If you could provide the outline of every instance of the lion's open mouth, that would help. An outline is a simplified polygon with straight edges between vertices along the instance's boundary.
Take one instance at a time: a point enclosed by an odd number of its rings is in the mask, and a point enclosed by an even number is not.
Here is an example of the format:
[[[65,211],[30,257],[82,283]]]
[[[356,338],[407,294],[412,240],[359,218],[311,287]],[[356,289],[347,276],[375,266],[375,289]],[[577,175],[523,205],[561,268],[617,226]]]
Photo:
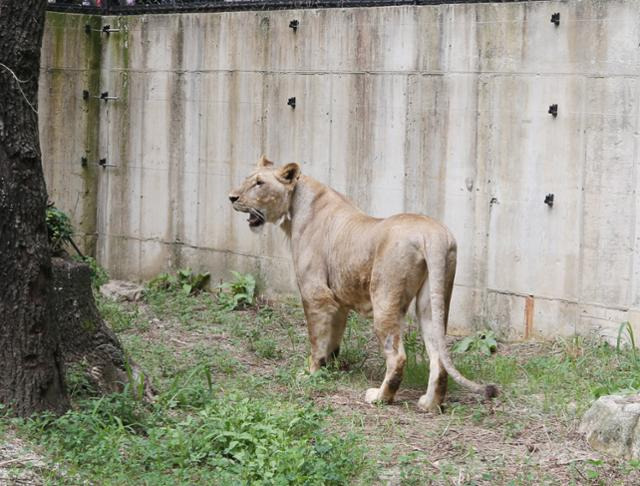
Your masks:
[[[257,228],[265,223],[265,218],[262,212],[256,209],[249,209],[249,216],[248,220],[250,228]]]

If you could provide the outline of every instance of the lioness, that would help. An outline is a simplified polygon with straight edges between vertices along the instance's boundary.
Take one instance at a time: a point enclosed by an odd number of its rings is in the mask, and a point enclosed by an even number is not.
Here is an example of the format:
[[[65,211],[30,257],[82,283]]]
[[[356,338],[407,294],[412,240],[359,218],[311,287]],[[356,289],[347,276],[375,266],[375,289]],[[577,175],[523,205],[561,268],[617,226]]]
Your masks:
[[[338,352],[345,328],[347,314],[352,309],[373,319],[374,329],[386,359],[386,375],[380,387],[366,390],[365,400],[370,403],[377,401],[392,402],[401,382],[406,358],[403,343],[403,322],[410,302],[416,296],[416,307],[430,361],[430,372],[427,392],[418,401],[420,409],[438,411],[446,393],[447,373],[461,385],[488,398],[496,396],[498,391],[494,385],[480,385],[462,376],[451,361],[446,348],[445,335],[456,266],[456,243],[448,228],[431,218],[413,214],[400,214],[384,219],[373,218],[363,213],[344,196],[310,177],[302,175],[298,164],[292,163],[277,167],[263,155],[252,173],[228,196],[235,210],[249,214],[248,222],[251,229],[257,232],[267,222],[279,225],[290,240],[294,266],[306,318],[311,347],[310,371],[315,372]]]

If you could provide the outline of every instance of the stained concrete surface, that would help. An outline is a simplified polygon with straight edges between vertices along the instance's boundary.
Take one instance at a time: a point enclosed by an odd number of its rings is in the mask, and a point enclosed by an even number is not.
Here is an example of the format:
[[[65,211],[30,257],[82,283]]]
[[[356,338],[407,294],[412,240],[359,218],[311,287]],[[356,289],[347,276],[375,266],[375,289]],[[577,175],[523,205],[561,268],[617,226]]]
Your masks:
[[[104,18],[49,13],[44,42],[39,105],[45,172],[51,199],[74,217],[83,243],[115,278],[141,280],[166,270],[190,266],[225,279],[231,270],[256,273],[271,292],[296,292],[286,239],[273,227],[258,237],[250,232],[243,216],[233,212],[226,198],[230,188],[241,180],[262,153],[279,162],[299,161],[303,171],[347,194],[365,211],[380,217],[403,211],[424,213],[443,220],[458,238],[459,261],[451,320],[453,333],[488,325],[510,339],[595,332],[614,337],[620,322],[629,319],[640,333],[640,236],[638,232],[638,135],[640,4],[632,0],[565,1],[137,16]],[[121,30],[111,34],[83,33],[86,22],[108,24]],[[84,88],[93,96],[105,91],[118,100],[81,99]],[[558,28],[549,19],[555,11],[562,15]],[[556,119],[547,112],[551,104],[559,105]],[[554,194],[554,207],[543,204],[548,193]],[[533,298],[527,330],[526,300]],[[296,33],[287,26],[293,18],[300,22]],[[289,97],[296,97],[295,111],[286,104]]]

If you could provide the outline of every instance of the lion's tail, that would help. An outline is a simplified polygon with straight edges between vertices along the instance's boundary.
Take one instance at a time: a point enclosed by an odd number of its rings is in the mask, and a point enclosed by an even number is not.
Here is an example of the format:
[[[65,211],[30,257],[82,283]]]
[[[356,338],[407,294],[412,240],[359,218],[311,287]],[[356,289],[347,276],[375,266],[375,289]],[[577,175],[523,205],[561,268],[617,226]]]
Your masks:
[[[450,299],[455,271],[456,259],[456,250],[455,243],[451,243],[446,255],[438,256],[433,255],[429,258],[425,247],[425,256],[428,268],[428,279],[422,286],[417,295],[417,313],[421,322],[424,339],[432,341],[438,351],[440,362],[450,376],[460,385],[476,393],[483,395],[487,398],[492,398],[498,396],[498,388],[494,385],[482,385],[466,378],[457,370],[450,358],[447,348],[445,338]],[[429,311],[432,315],[429,321]]]

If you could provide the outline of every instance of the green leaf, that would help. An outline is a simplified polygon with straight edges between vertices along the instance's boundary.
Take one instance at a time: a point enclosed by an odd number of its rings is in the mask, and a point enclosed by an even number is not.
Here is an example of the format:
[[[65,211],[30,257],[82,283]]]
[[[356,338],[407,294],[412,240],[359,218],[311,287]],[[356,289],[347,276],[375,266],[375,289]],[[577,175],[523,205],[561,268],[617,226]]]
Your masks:
[[[463,353],[469,350],[474,342],[474,337],[472,336],[467,336],[461,340],[456,343],[452,348],[455,353]]]
[[[598,471],[589,469],[588,468],[585,472],[587,478],[593,480],[597,479],[599,476],[599,475]]]
[[[489,346],[483,341],[479,341],[478,348],[479,346],[479,349],[484,355],[489,356],[491,355],[491,350]]]
[[[484,340],[484,341],[490,352],[495,352],[497,349],[497,342],[495,338],[491,335],[487,335]]]

